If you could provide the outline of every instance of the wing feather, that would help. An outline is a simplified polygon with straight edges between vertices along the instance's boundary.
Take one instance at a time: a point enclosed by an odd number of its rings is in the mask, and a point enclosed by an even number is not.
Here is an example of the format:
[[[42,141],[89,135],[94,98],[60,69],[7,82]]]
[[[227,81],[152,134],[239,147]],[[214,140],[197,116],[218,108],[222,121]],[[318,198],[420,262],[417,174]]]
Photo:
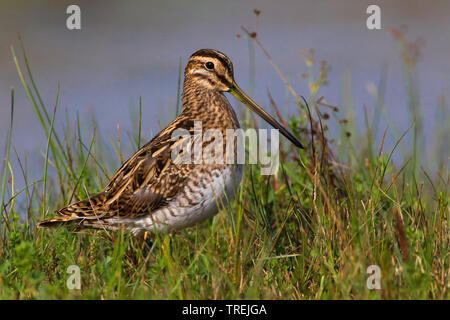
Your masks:
[[[181,115],[124,163],[111,179],[102,192],[86,199],[70,205],[57,211],[57,214],[75,219],[95,219],[113,217],[135,217],[149,213],[165,205],[176,196],[179,188],[183,187],[194,165],[184,164],[175,164],[171,158],[172,146],[178,141],[172,139],[172,131],[181,128],[187,130],[193,135],[194,121]]]

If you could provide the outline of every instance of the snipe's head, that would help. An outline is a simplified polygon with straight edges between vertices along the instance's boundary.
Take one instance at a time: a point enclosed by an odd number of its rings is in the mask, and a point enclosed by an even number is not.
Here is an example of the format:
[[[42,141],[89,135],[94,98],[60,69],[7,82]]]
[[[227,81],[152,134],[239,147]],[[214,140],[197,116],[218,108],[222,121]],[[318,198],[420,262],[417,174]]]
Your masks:
[[[185,86],[187,82],[191,86],[202,88],[218,92],[228,92],[278,130],[297,147],[303,148],[302,144],[287,130],[282,126],[259,106],[247,95],[241,90],[234,80],[233,65],[230,59],[224,54],[219,51],[211,49],[200,49],[192,54],[185,69]]]
[[[185,71],[185,79],[189,79],[192,85],[205,88],[216,91],[223,92],[229,91],[234,81],[233,74],[233,66],[231,60],[225,55],[217,50],[209,49],[201,49],[192,54],[187,64]]]

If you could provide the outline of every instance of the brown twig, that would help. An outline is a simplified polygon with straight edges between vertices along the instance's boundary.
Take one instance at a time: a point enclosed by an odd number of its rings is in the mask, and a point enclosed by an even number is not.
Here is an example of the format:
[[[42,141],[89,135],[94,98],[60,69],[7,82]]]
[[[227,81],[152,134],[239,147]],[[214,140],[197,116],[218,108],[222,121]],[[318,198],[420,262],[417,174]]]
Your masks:
[[[287,126],[282,117],[277,106],[270,93],[269,89],[267,89],[267,93],[268,95],[269,101],[277,116],[280,122],[283,126],[283,127],[287,128]]]
[[[270,55],[260,41],[258,40],[256,32],[251,33],[243,26],[241,26],[241,28],[249,37],[253,39],[262,50],[264,54],[267,58],[288,89],[295,98],[299,101],[300,101],[300,97],[298,95],[292,87],[287,79],[283,74]]]

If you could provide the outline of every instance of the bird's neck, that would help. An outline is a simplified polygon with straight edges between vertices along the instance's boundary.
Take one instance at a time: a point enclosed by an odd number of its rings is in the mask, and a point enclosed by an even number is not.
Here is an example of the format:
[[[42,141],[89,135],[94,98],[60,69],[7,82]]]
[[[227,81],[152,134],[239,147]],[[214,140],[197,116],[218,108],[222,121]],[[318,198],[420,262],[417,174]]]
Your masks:
[[[182,97],[182,113],[187,114],[192,118],[200,120],[204,123],[204,127],[215,127],[219,123],[229,128],[239,128],[239,123],[237,117],[229,102],[223,93],[200,86],[192,86],[189,82],[185,81]]]
[[[220,101],[224,98],[223,94],[220,92],[206,87],[201,85],[190,77],[186,77],[184,82],[182,96],[182,106],[183,110],[190,109],[202,109],[198,111],[211,112],[208,107],[212,107],[216,101]]]

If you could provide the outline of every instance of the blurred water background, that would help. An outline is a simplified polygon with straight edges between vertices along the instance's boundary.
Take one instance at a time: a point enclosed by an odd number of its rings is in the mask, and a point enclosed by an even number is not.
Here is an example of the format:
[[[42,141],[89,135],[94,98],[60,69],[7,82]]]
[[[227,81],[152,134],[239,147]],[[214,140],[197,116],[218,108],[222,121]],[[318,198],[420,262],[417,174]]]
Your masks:
[[[236,81],[244,90],[249,91],[256,101],[271,112],[266,92],[268,88],[284,115],[298,111],[283,84],[259,48],[254,47],[254,84],[251,80],[249,42],[245,37],[237,38],[236,33],[242,34],[241,24],[253,30],[255,23],[254,8],[261,10],[258,31],[260,39],[299,94],[308,94],[307,83],[299,75],[307,70],[299,51],[314,47],[317,60],[326,60],[331,67],[328,77],[329,85],[320,90],[319,95],[323,95],[329,104],[339,106],[341,117],[347,117],[346,106],[353,104],[357,124],[364,125],[364,105],[372,117],[377,103],[367,89],[370,82],[378,86],[384,69],[386,77],[385,106],[394,126],[401,134],[411,123],[398,48],[393,38],[387,31],[389,27],[408,26],[407,36],[412,40],[419,38],[424,40],[418,65],[420,102],[424,123],[425,141],[432,138],[436,119],[440,117],[440,99],[448,96],[450,69],[448,54],[450,50],[450,2],[446,1],[285,1],[132,1],[0,0],[0,142],[4,143],[9,124],[10,110],[10,86],[16,87],[15,115],[12,141],[20,157],[27,155],[29,182],[41,176],[46,138],[21,85],[11,56],[10,45],[14,45],[17,54],[21,57],[18,33],[22,36],[34,76],[44,101],[50,109],[54,106],[58,81],[61,87],[60,101],[55,123],[56,130],[60,130],[66,115],[74,124],[77,112],[87,128],[93,116],[98,120],[98,130],[105,136],[116,137],[117,121],[120,125],[125,157],[130,156],[131,149],[126,146],[127,140],[126,131],[133,127],[129,109],[137,111],[140,96],[142,101],[143,136],[148,139],[175,116],[178,69],[181,57],[183,66],[192,52],[200,48],[216,48],[227,54],[234,63]],[[82,31],[71,31],[66,28],[66,9],[71,3],[81,6]],[[366,25],[366,8],[371,4],[378,4],[382,11],[382,30],[367,30]],[[351,101],[346,101],[345,92],[351,91]],[[381,120],[380,126],[381,134],[387,124]],[[17,176],[17,188],[21,187],[22,180]],[[12,152],[12,166],[18,165]],[[392,147],[394,141],[387,141],[387,148]],[[236,101],[230,97],[232,104],[237,105]]]

